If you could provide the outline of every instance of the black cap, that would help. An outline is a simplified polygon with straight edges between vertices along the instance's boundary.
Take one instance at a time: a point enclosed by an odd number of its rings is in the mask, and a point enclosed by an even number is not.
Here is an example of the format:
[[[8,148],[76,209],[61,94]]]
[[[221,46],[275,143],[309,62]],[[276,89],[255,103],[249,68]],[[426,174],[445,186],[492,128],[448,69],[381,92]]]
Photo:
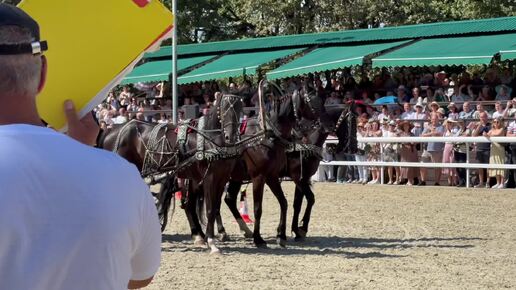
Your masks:
[[[39,54],[48,49],[46,41],[40,41],[40,32],[38,23],[26,13],[20,9],[14,6],[0,3],[0,26],[17,26],[25,28],[29,30],[35,39],[35,41],[31,43],[13,44],[0,44],[0,55],[32,54]]]

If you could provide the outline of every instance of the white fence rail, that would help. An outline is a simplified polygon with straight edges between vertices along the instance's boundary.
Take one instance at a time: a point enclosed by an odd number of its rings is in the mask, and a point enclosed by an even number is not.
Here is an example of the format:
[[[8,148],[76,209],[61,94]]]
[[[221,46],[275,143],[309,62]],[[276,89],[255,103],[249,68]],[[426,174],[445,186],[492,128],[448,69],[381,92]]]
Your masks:
[[[438,163],[416,162],[399,162],[347,161],[339,161],[321,162],[320,167],[325,166],[372,166],[381,168],[381,184],[384,184],[384,167],[414,167],[437,168],[466,168],[466,187],[470,187],[470,173],[471,169],[497,169],[516,170],[516,164],[491,164],[469,163],[471,150],[466,152],[466,163]],[[438,142],[443,143],[447,142],[456,143],[466,143],[466,149],[472,143],[489,143],[493,142],[502,143],[516,143],[516,137],[359,137],[357,142],[370,143],[427,143]],[[338,144],[338,139],[328,139],[324,144]],[[383,156],[383,147],[380,145],[380,155]]]

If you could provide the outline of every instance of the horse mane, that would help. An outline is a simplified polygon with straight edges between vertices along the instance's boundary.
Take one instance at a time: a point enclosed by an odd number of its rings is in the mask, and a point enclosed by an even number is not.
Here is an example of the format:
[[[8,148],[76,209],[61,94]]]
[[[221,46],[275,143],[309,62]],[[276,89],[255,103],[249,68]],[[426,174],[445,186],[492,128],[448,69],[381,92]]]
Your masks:
[[[281,117],[285,117],[292,113],[293,110],[292,103],[291,95],[284,95],[280,97],[279,97],[277,101],[278,103],[278,116]]]
[[[220,129],[221,127],[221,121],[219,118],[219,113],[221,106],[221,100],[219,100],[214,107],[209,110],[205,116],[206,122],[205,121],[206,127],[206,129]]]

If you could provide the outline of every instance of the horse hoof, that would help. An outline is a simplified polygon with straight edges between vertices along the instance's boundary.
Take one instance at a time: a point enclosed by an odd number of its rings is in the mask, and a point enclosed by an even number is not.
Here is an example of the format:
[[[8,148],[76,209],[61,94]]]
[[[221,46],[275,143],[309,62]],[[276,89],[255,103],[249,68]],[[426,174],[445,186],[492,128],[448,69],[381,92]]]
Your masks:
[[[202,247],[202,248],[206,247],[206,243],[202,237],[200,236],[196,236],[194,240],[194,246],[197,247]]]
[[[307,231],[301,228],[299,228],[298,233],[299,237],[304,238],[302,239],[306,238],[307,234]]]
[[[295,235],[297,236],[293,239],[297,242],[303,242],[305,241],[305,237],[299,235]]]
[[[268,247],[266,243],[262,243],[258,244],[255,243],[256,247],[260,249],[267,249]]]
[[[256,239],[255,237],[254,242],[257,248],[266,249],[267,247],[267,243],[261,238]]]
[[[253,233],[251,232],[245,232],[243,233],[245,238],[248,239],[253,238]]]
[[[213,256],[221,256],[222,254],[222,253],[220,249],[213,249],[210,251],[210,255]]]
[[[218,240],[221,242],[226,242],[231,240],[228,235],[227,233],[221,233],[220,235],[219,233]]]
[[[286,243],[287,243],[286,239],[281,238],[277,238],[277,243],[280,247],[285,248],[286,248]]]

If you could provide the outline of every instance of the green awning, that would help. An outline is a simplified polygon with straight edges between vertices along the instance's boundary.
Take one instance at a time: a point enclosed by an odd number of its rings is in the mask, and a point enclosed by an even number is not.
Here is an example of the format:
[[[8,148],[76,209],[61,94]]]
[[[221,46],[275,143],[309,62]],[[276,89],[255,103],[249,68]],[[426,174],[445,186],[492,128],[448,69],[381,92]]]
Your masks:
[[[500,51],[501,59],[502,61],[507,60],[512,60],[516,59],[516,50],[507,50],[503,51]]]
[[[377,58],[373,59],[373,67],[423,66],[456,65],[466,65],[489,64],[495,54],[503,50],[511,47],[515,47],[516,43],[516,34],[502,34],[498,35],[467,37],[425,39]]]
[[[365,56],[383,51],[406,43],[409,41],[401,41],[403,42],[398,42],[356,46],[345,46],[321,48],[315,50],[270,72],[267,73],[267,78],[271,80],[288,77],[296,76],[304,74],[338,69],[356,65],[361,65]]]
[[[256,74],[257,68],[272,61],[292,55],[302,50],[303,49],[287,49],[289,50],[267,51],[263,52],[245,53],[225,55],[210,63],[179,77],[178,80],[178,84],[184,84],[210,80],[221,79],[232,77],[236,77],[244,75],[252,75]]]
[[[145,63],[135,68],[131,73],[127,75],[121,83],[122,85],[126,84],[142,82],[149,82],[162,81],[169,80],[169,76],[172,70],[172,60],[164,60],[160,61],[153,61]],[[204,56],[202,57],[194,57],[190,58],[178,59],[177,66],[178,72],[202,63],[214,58],[214,56]]]
[[[178,55],[185,55],[205,53],[219,53],[229,51],[237,51],[267,49],[273,48],[278,49],[284,49],[288,47],[314,46],[323,44],[348,45],[352,45],[361,42],[382,42],[435,37],[458,36],[463,36],[466,34],[481,34],[510,33],[516,31],[516,17],[512,17],[442,22],[420,24],[399,26],[387,26],[383,28],[362,29],[289,35],[274,36],[270,37],[248,38],[235,40],[189,44],[181,45],[178,46]],[[167,54],[171,54],[170,47]],[[152,55],[155,57],[160,55]],[[504,1],[508,3],[511,1]]]

